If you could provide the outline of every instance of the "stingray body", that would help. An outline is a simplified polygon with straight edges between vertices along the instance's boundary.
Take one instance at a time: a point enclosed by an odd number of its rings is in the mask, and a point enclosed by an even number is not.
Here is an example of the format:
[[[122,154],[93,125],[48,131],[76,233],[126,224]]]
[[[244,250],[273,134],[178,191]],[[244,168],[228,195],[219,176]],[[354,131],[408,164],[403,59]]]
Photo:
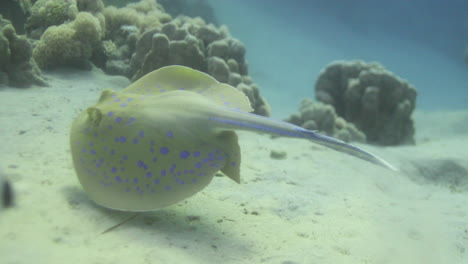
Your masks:
[[[208,185],[216,172],[221,171],[235,182],[240,183],[239,167],[241,160],[241,153],[234,130],[252,130],[282,136],[306,139],[392,169],[388,163],[369,153],[341,141],[306,130],[288,123],[248,113],[252,110],[248,98],[234,87],[220,83],[204,73],[182,66],[169,66],[151,72],[120,92],[104,90],[97,104],[82,112],[73,123],[71,133],[71,150],[75,169],[81,184],[90,197],[99,204],[109,208],[128,211],[146,211],[159,209],[180,201],[195,194]]]

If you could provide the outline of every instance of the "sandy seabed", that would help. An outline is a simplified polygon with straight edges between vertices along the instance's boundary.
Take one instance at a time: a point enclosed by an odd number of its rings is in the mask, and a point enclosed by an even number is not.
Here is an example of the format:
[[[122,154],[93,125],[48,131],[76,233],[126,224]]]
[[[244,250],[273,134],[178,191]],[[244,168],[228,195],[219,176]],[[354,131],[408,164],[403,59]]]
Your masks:
[[[69,131],[72,120],[79,112],[96,103],[101,91],[106,88],[121,89],[130,84],[126,78],[105,76],[101,71],[78,72],[64,71],[46,73],[51,87],[23,89],[1,88],[0,93],[0,167],[13,183],[16,194],[16,207],[0,213],[0,263],[229,263],[269,263],[288,264],[311,263],[468,263],[468,188],[462,178],[460,185],[444,182],[443,174],[435,183],[420,177],[422,168],[431,167],[435,160],[452,160],[468,165],[468,112],[415,113],[418,145],[412,146],[381,148],[359,144],[402,169],[398,174],[357,159],[302,140],[270,137],[253,133],[239,133],[243,158],[241,167],[242,183],[237,184],[225,177],[215,177],[209,186],[191,198],[159,211],[138,214],[134,219],[107,233],[102,232],[130,217],[131,213],[114,211],[99,207],[89,200],[79,184],[72,166],[69,143]],[[280,161],[269,157],[272,150],[285,151],[288,157]],[[447,167],[447,174],[454,175]]]

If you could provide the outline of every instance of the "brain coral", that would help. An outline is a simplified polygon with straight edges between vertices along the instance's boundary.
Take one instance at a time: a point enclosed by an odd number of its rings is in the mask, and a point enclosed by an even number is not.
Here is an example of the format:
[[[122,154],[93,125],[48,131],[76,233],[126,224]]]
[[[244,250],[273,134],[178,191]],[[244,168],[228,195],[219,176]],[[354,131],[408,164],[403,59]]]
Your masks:
[[[366,63],[362,61],[336,61],[327,66],[320,74],[315,85],[315,92],[317,100],[335,107],[336,113],[365,133],[369,143],[381,145],[394,145],[414,143],[414,127],[411,115],[415,107],[417,93],[415,88],[407,82],[388,71],[381,65],[377,63]]]
[[[89,60],[92,54],[93,48],[100,40],[102,35],[101,30],[100,21],[88,12],[79,12],[76,18],[73,22],[57,26],[52,26],[47,29],[42,36],[33,52],[33,57],[41,68],[50,68],[55,66],[70,65],[89,68],[90,64]]]

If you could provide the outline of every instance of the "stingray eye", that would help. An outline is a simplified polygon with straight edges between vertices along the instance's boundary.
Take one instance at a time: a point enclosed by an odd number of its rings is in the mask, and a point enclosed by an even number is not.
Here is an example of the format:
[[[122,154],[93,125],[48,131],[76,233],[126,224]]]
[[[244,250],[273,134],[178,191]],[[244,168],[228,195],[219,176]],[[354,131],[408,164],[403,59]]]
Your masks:
[[[5,207],[5,208],[14,206],[13,205],[13,200],[14,200],[13,196],[13,192],[10,184],[8,181],[4,181],[2,184],[1,189],[2,187],[2,194],[1,207]]]

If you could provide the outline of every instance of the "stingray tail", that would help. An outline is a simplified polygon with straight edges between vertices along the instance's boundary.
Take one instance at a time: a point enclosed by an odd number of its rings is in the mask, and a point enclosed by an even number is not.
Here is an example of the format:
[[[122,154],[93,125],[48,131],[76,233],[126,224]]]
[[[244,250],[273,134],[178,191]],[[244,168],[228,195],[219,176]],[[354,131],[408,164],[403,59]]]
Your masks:
[[[302,135],[304,135],[300,137],[306,138],[316,143],[327,147],[350,155],[367,161],[384,167],[394,171],[399,171],[389,163],[375,155],[369,152],[337,139],[316,133],[312,131],[300,128],[297,128],[296,131]]]
[[[295,125],[282,121],[276,120],[269,118],[231,109],[226,109],[223,113],[227,115],[218,114],[218,116],[210,117],[207,119],[219,123],[222,127],[227,128],[247,130],[268,133],[268,134],[294,138],[300,138],[309,140],[313,142],[327,147],[353,156],[366,161],[382,166],[391,170],[397,171],[397,169],[382,159],[366,151],[337,139],[319,134]]]

